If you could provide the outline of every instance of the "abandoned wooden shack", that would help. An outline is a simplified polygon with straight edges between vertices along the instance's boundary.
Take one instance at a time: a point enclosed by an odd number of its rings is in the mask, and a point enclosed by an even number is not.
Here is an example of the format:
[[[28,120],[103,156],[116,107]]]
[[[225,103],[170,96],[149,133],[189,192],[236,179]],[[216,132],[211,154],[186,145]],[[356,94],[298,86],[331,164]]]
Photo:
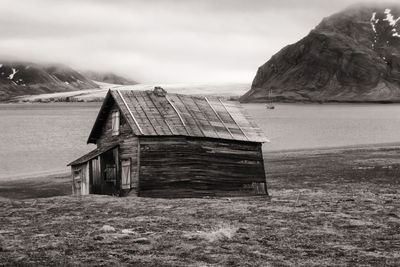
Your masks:
[[[98,194],[109,194],[122,196],[132,194],[149,197],[187,197],[248,195],[267,194],[266,178],[262,150],[262,143],[267,141],[262,132],[248,116],[240,105],[233,102],[224,102],[220,99],[167,93],[164,89],[157,87],[152,91],[109,90],[102,105],[87,142],[98,145],[96,149],[69,164],[72,170],[73,195]]]

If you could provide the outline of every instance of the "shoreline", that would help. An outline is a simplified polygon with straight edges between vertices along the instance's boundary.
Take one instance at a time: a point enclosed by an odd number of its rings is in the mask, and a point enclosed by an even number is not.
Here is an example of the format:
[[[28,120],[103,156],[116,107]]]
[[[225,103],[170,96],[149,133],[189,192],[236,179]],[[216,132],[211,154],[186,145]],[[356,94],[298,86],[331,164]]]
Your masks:
[[[400,147],[400,142],[390,142],[386,143],[364,144],[350,145],[340,146],[334,147],[336,146],[330,147],[329,146],[323,147],[305,148],[291,149],[287,149],[269,150],[265,147],[263,153],[271,153],[269,152],[275,153],[306,152],[330,151],[339,150],[357,150],[368,149],[377,148],[375,149],[383,148],[396,147]],[[268,146],[268,144],[265,145]]]
[[[400,147],[400,142],[391,142],[387,143],[365,144],[354,145],[333,147],[320,147],[308,148],[288,149],[268,150],[268,142],[263,149],[263,154],[266,155],[273,153],[277,153],[281,154],[288,153],[309,153],[330,152],[348,150],[353,150],[376,149],[395,148]],[[8,176],[0,177],[0,184],[9,182],[25,180],[36,179],[53,179],[69,177],[70,175],[70,171],[47,171],[45,172],[41,172],[29,174],[30,173],[19,174]]]
[[[70,171],[47,171],[45,172],[40,172],[29,174],[30,173],[19,174],[8,176],[0,177],[0,183],[5,182],[34,179],[41,178],[55,178],[64,177],[70,175]]]
[[[389,168],[396,167],[400,162],[397,155],[400,151],[400,143],[386,143],[384,144],[356,145],[352,146],[287,150],[269,151],[264,149],[263,154],[266,167],[267,179],[268,187],[274,187],[273,179],[284,179],[285,176],[292,175],[302,175],[293,173],[291,169],[285,169],[286,161],[290,161],[292,165],[302,168],[317,168],[319,173],[320,179],[324,179],[324,176],[335,176],[340,174],[341,169],[348,166],[349,162],[353,162],[352,168],[365,168],[368,170],[375,170],[381,168]],[[4,180],[0,181],[0,199],[19,199],[42,198],[71,195],[71,184],[69,171],[60,173],[48,173],[45,175],[38,174],[33,176],[26,175],[19,179]],[[329,169],[337,170],[326,173],[324,169]],[[359,164],[359,162],[369,163],[366,166]],[[350,176],[345,179],[354,179]],[[312,157],[313,161],[306,161],[310,159]],[[343,161],[344,157],[349,160]]]

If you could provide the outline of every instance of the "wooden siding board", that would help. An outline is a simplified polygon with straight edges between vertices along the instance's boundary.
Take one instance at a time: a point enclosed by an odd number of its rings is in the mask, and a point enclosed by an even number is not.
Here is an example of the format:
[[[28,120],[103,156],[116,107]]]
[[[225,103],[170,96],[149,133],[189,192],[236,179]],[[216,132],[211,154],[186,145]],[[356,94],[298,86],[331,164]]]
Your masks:
[[[138,173],[139,151],[138,147],[139,141],[140,140],[136,137],[126,138],[121,144],[120,147],[120,160],[126,160],[130,159],[131,165],[131,188],[136,191],[137,191],[139,178]]]
[[[117,146],[119,146],[119,159],[131,159],[131,177],[132,187],[135,191],[137,189],[138,179],[138,139],[131,128],[129,124],[126,120],[124,124],[123,122],[120,126],[120,131],[119,135],[112,135],[112,112],[111,112],[105,117],[105,121],[102,128],[96,141],[98,148],[86,155],[77,160],[83,161],[87,161]],[[112,111],[116,110],[120,107],[115,103],[110,109]],[[122,110],[121,113],[125,120],[129,118],[125,119],[125,114]]]
[[[126,138],[131,137],[133,132],[128,122],[126,122],[127,119],[124,114],[122,114],[123,120],[121,120],[122,124],[120,125],[119,134],[120,135],[112,135],[112,112],[119,109],[120,110],[118,105],[114,104],[112,108],[110,109],[111,111],[106,117],[102,128],[96,141],[96,143],[98,147],[107,146],[111,144],[117,144],[119,143]]]
[[[235,194],[239,192],[246,194],[253,194],[254,192],[243,191],[243,184],[260,183],[265,183],[265,175],[261,150],[261,145],[254,143],[238,143],[234,141],[225,142],[215,141],[211,139],[183,137],[140,137],[140,196],[180,197],[191,196]]]

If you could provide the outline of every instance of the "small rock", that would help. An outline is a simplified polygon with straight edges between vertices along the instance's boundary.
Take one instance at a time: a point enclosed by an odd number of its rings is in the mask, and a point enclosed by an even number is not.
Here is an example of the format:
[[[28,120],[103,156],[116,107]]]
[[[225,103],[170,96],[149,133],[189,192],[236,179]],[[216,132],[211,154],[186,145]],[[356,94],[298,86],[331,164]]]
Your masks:
[[[245,228],[241,227],[238,229],[238,233],[248,233],[248,230]]]
[[[124,229],[123,228],[122,233],[127,234],[135,234],[135,231],[134,231],[130,229]]]
[[[92,239],[97,240],[102,240],[105,238],[101,236],[96,236]]]
[[[148,239],[143,237],[144,238],[139,238],[132,240],[133,243],[144,244],[149,244],[151,243]]]
[[[65,250],[65,255],[72,255],[73,254],[73,250],[69,248]]]
[[[127,253],[132,254],[136,254],[137,252],[138,251],[133,249],[130,249],[126,250]]]
[[[107,232],[114,232],[115,230],[115,228],[111,226],[108,225],[104,225],[101,229],[102,231]]]

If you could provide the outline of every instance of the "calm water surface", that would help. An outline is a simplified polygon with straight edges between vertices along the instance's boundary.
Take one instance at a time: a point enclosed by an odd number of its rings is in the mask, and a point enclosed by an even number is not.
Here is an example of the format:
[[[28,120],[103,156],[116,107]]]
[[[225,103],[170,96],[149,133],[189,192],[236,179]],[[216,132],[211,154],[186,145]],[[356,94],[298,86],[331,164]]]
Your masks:
[[[67,164],[90,150],[94,149],[94,145],[86,146],[86,141],[99,109],[101,103],[53,103],[51,104],[0,104],[0,179],[10,179],[25,176],[32,176],[47,173],[59,173],[68,171]],[[245,107],[265,132],[271,142],[263,146],[266,151],[354,145],[383,143],[400,142],[400,105],[346,104],[319,105],[309,104],[277,104],[275,110],[267,110],[263,104],[246,104]]]
[[[4,179],[17,176],[32,176],[43,173],[59,173],[68,171],[67,164],[76,158],[93,149],[95,146],[86,146],[86,141],[97,114],[100,104],[98,103],[56,103],[52,104],[0,104],[0,179]]]
[[[267,110],[262,104],[246,104],[245,106],[250,113],[264,131],[271,142],[264,146],[264,150],[286,150],[325,147],[334,147],[369,144],[392,143],[400,143],[400,104],[326,104],[322,105],[318,104],[277,104],[275,110]]]

